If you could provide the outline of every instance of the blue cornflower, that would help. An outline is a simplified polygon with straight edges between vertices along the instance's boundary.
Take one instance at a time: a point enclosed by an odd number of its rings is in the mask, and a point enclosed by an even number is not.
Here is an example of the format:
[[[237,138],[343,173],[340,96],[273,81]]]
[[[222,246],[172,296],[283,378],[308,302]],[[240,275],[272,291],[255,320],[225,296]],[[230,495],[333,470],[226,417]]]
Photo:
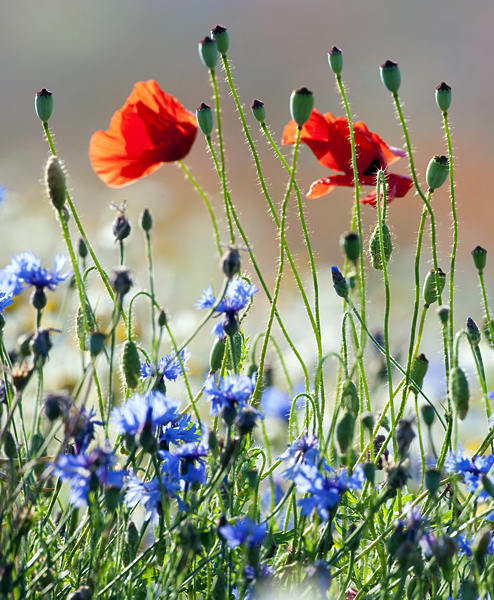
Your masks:
[[[150,423],[152,429],[166,425],[180,417],[179,412],[180,402],[171,399],[158,391],[150,391],[143,395],[136,393],[119,408],[114,408],[111,414],[111,418],[117,429],[117,433],[124,434],[135,435],[142,426],[146,423]]]
[[[247,305],[252,296],[258,291],[255,285],[246,283],[242,278],[237,277],[228,284],[225,295],[218,305],[215,310],[214,316],[217,317],[223,314],[225,318],[212,329],[212,333],[220,338],[224,337],[226,334],[224,327],[225,323],[237,320],[239,311],[243,310]],[[197,309],[210,308],[214,306],[217,300],[213,293],[211,284],[207,289],[203,291],[203,295],[195,305]]]
[[[99,420],[96,420],[96,411],[92,407],[88,413],[85,408],[79,410],[74,404],[70,410],[70,419],[65,428],[73,435],[76,453],[79,454],[84,451],[95,437],[95,425],[101,426],[105,423]]]
[[[232,410],[237,412],[246,405],[251,395],[255,388],[257,374],[255,373],[252,377],[235,375],[231,376],[227,375],[224,379],[220,377],[218,385],[216,384],[214,375],[210,375],[206,380],[204,386],[204,393],[211,402],[210,414],[218,416],[222,410]]]
[[[180,459],[180,478],[189,483],[199,482],[201,484],[206,484],[206,465],[205,458],[209,450],[209,434],[207,424],[203,424],[202,431],[202,438],[199,444],[187,443],[179,446],[174,455]],[[164,451],[157,452],[161,458],[165,458],[171,453]]]
[[[179,354],[180,360],[176,355],[174,351],[159,360],[157,370],[154,363],[145,362],[141,364],[141,381],[151,376],[158,374],[163,378],[171,381],[175,381],[179,375],[183,375],[180,359],[184,365],[184,371],[189,369],[185,366],[191,355],[185,347]]]
[[[444,463],[444,468],[447,473],[452,473],[465,474],[469,470],[471,463],[470,459],[467,458],[460,444],[458,444],[458,449],[457,453],[450,452],[446,459]]]
[[[288,423],[293,402],[292,396],[288,393],[282,391],[278,388],[274,386],[269,386],[262,392],[261,403],[261,411],[267,416],[274,417]],[[296,410],[301,410],[304,406],[306,401],[306,397],[299,397],[296,402]],[[294,391],[294,396],[298,393]]]
[[[256,524],[256,522],[247,517],[237,521],[234,525],[227,524],[219,527],[219,532],[225,540],[230,548],[234,548],[241,545],[245,544],[250,548],[254,547],[259,545],[267,534],[267,528],[266,523]]]
[[[165,449],[168,449],[170,443],[177,445],[181,442],[188,443],[198,441],[197,423],[195,422],[191,424],[191,415],[185,414],[178,419],[168,423],[160,428],[159,442],[165,446]]]
[[[479,488],[481,488],[477,497],[478,501],[482,502],[487,500],[491,497],[483,487],[481,478],[487,474],[494,465],[494,455],[490,455],[486,457],[476,456],[470,461],[465,455],[459,444],[457,454],[450,452],[444,464],[445,471],[449,473],[456,473],[463,475],[467,491],[471,493],[476,493]],[[492,476],[487,478],[494,486],[494,477]]]
[[[53,474],[62,480],[70,482],[69,502],[78,508],[87,505],[89,492],[98,488],[99,486],[121,488],[123,484],[123,479],[126,474],[124,470],[118,471],[113,470],[116,461],[110,448],[97,448],[88,454],[68,455],[62,456],[54,466]]]
[[[13,292],[7,293],[0,292],[0,313],[7,307],[12,304],[13,300]]]
[[[7,294],[11,294],[14,296],[19,295],[23,290],[23,284],[21,280],[13,273],[4,269],[0,271],[0,292]]]
[[[274,572],[272,567],[264,564],[259,564],[255,567],[247,564],[244,570],[244,580],[249,586],[244,600],[261,600],[266,597],[266,593],[269,591],[267,587],[272,578]]]
[[[283,460],[288,461],[287,467],[283,473],[283,477],[287,480],[293,480],[299,469],[303,465],[317,465],[319,458],[319,442],[316,436],[303,433],[300,438],[290,445],[290,447],[279,457]]]
[[[467,536],[461,534],[457,536],[456,540],[459,553],[460,556],[465,555],[471,558],[472,554],[471,543]]]
[[[56,255],[53,268],[51,271],[45,268],[41,268],[41,260],[36,257],[32,251],[27,252],[23,252],[12,258],[11,264],[6,267],[5,271],[15,276],[27,287],[33,286],[38,290],[42,290],[46,288],[53,290],[62,282],[70,276],[72,272],[61,273],[64,268],[67,261],[67,257],[60,255]]]

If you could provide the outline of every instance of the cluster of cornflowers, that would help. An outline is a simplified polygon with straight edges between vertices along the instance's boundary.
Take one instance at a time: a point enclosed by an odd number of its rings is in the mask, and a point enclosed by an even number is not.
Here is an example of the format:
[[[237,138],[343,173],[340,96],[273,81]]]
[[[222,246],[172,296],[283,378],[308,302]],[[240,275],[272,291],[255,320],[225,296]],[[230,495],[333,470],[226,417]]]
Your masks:
[[[155,389],[166,393],[165,380],[171,381],[175,381],[177,377],[183,375],[183,371],[189,368],[185,366],[191,355],[185,347],[177,356],[174,351],[159,359],[157,366],[152,362],[144,361],[140,366],[140,378],[142,382],[149,378],[155,378]]]

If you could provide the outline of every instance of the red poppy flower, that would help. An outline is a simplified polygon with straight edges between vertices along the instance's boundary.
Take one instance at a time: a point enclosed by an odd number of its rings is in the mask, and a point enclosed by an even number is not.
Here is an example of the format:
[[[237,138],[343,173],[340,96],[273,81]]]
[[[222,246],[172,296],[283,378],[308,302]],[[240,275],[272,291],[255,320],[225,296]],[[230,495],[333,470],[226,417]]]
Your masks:
[[[89,155],[92,167],[96,173],[109,187],[116,188],[126,186],[155,171],[164,163],[182,159],[189,153],[197,132],[196,117],[182,106],[174,97],[163,92],[154,80],[136,83],[132,92],[124,106],[115,113],[111,120],[110,127],[107,131],[98,131],[90,138]]]
[[[302,128],[301,141],[308,145],[323,166],[342,173],[317,180],[310,187],[307,198],[318,198],[330,192],[337,186],[353,187],[354,181],[348,120],[343,117],[334,117],[330,112],[323,115],[314,108],[311,116]],[[388,166],[407,154],[402,150],[388,145],[378,136],[369,130],[363,122],[357,122],[353,124],[357,155],[357,165],[359,184],[375,186],[377,169],[383,169],[387,174],[387,201],[389,202],[396,197],[404,197],[413,183],[409,177],[388,173]],[[282,141],[284,145],[295,143],[297,131],[297,124],[291,120],[284,129]],[[376,189],[360,202],[376,205]]]

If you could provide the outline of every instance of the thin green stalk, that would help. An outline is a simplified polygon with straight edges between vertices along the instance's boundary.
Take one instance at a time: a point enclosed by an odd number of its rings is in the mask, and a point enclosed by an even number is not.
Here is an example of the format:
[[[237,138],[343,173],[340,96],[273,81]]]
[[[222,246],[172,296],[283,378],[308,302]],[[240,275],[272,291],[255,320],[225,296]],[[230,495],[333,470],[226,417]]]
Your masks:
[[[154,277],[151,237],[149,231],[145,231],[146,243],[146,252],[148,265],[151,299],[151,311],[152,333],[152,353],[156,364],[158,360],[158,350],[156,333],[155,302]],[[130,320],[130,307],[129,309],[129,322]]]
[[[479,279],[481,287],[485,316],[490,337],[490,342],[493,347],[494,345],[494,332],[489,310],[487,297],[485,285],[484,280],[483,271],[478,271]]]

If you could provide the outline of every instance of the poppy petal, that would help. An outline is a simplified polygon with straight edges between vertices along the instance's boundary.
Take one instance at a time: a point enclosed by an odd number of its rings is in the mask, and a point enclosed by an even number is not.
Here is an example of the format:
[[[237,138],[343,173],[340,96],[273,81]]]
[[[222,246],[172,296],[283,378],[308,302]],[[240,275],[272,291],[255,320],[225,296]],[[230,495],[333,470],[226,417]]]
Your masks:
[[[174,97],[163,92],[155,81],[151,80],[146,82],[138,82],[123,107],[114,113],[108,131],[98,131],[90,138],[89,155],[92,167],[98,176],[110,187],[116,188],[126,186],[155,171],[165,162],[170,162],[181,159],[187,155],[195,139],[197,131],[196,117],[184,108]]]
[[[353,175],[344,175],[335,175],[317,180],[311,184],[309,191],[306,197],[310,199],[318,198],[331,192],[336,186],[354,187],[353,179]]]
[[[389,174],[387,177],[387,205],[395,198],[404,197],[413,185],[412,179],[408,177],[394,174]],[[360,201],[363,204],[369,204],[376,207],[377,201],[377,190],[375,189]]]

